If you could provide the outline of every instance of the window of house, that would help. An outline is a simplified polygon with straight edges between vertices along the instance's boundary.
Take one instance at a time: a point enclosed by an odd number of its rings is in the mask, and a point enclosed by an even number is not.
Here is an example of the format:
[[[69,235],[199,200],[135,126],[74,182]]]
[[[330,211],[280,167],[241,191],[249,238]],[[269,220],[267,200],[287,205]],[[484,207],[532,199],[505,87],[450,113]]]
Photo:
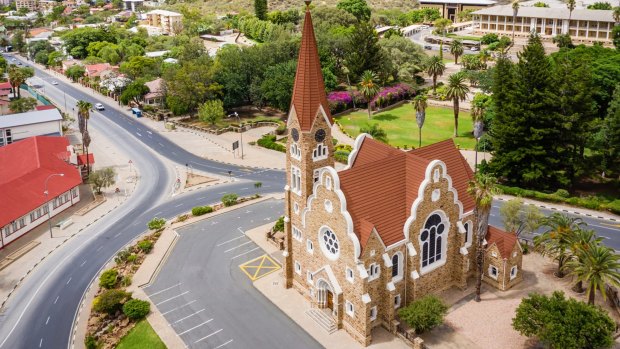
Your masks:
[[[6,225],[3,229],[5,236],[7,237],[11,235],[11,225]]]
[[[473,225],[472,221],[468,221],[464,224],[465,232],[465,247],[468,247],[472,245],[473,239]]]
[[[339,255],[340,249],[339,241],[337,237],[334,232],[330,229],[324,228],[320,234],[319,238],[320,240],[320,245],[322,250],[326,257],[333,260],[337,259]]]
[[[313,161],[321,160],[327,158],[327,146],[322,143],[320,143],[314,148],[313,153]]]
[[[392,256],[392,281],[394,282],[402,280],[403,276],[403,257],[401,252],[398,252]]]
[[[371,281],[378,278],[380,275],[380,268],[379,264],[375,263],[372,263],[367,270],[367,272],[369,276],[369,281]]]
[[[294,212],[295,214],[299,214],[300,210],[299,204],[295,202],[293,206]]]
[[[12,223],[11,221],[11,227],[13,232],[17,231],[18,229],[17,221],[13,221]]]
[[[346,278],[349,282],[353,283],[354,281],[354,273],[352,269],[348,267],[347,266],[345,273],[346,274]]]
[[[314,183],[318,182],[319,178],[319,175],[320,171],[318,170],[314,170],[313,173],[313,183]]]
[[[374,306],[370,309],[370,321],[374,321],[377,317],[377,308],[378,307]]]
[[[291,166],[291,183],[290,187],[293,192],[299,195],[301,194],[301,171],[298,167]]]
[[[492,279],[497,279],[498,277],[498,271],[497,267],[491,265],[488,272],[490,277],[494,278]]]
[[[349,316],[354,317],[354,305],[350,302],[348,300],[346,301],[345,302],[346,312]]]
[[[425,269],[431,269],[444,263],[445,261],[446,239],[443,237],[447,235],[446,226],[441,217],[438,213],[434,213],[428,218],[420,235],[420,241],[422,248],[422,257],[421,261],[422,267],[422,272]]]
[[[401,295],[399,294],[395,296],[394,301],[394,308],[399,308],[401,305]]]
[[[302,271],[301,264],[299,262],[295,261],[295,272],[300,275],[301,275],[301,269]]]
[[[290,148],[290,152],[292,157],[298,160],[302,159],[301,158],[301,148],[296,144],[298,143],[293,143]]]
[[[511,281],[513,279],[517,276],[518,268],[517,266],[513,266],[511,269],[510,276]]]
[[[58,198],[54,198],[53,201],[53,205],[52,205],[55,210],[58,206]]]
[[[49,212],[49,206],[50,205],[46,204],[42,207],[43,209],[43,214],[48,214]]]
[[[34,211],[30,213],[30,221],[33,222],[36,220],[36,215],[35,211]]]
[[[73,198],[77,198],[78,196],[78,188],[74,188],[70,191],[72,192],[72,196]]]
[[[26,224],[25,221],[25,217],[23,217],[18,220],[19,229],[23,228],[23,226],[24,228]]]
[[[307,280],[311,285],[313,282],[313,276],[311,272],[309,271],[307,271]]]
[[[307,252],[312,253],[313,253],[313,245],[312,241],[308,239],[307,242],[306,246],[307,248]]]
[[[292,227],[292,234],[295,239],[301,242],[302,240],[302,234],[300,230],[297,227],[293,226]]]

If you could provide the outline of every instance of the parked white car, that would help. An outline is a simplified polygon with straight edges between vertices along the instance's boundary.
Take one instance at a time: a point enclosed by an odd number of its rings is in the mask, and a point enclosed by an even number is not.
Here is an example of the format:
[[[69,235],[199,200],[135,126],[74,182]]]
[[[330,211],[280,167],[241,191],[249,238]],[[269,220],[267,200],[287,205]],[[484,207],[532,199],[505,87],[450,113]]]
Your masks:
[[[95,109],[100,110],[98,111],[105,110],[104,106],[100,103],[96,103],[95,105]]]

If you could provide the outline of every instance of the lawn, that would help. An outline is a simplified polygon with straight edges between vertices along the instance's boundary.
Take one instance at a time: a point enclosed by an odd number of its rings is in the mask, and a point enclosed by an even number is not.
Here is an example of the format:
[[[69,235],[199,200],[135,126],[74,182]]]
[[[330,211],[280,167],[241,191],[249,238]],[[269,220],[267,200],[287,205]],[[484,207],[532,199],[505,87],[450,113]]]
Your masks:
[[[446,35],[450,38],[462,40],[478,41],[482,38],[479,36],[468,36],[466,35],[462,36],[451,33],[450,33]]]
[[[136,325],[126,336],[122,338],[116,349],[142,349],[146,348],[153,349],[166,349],[165,345],[151,327],[147,320],[142,320],[136,324]]]
[[[377,123],[387,134],[389,145],[403,147],[418,146],[418,128],[415,119],[415,112],[411,104],[407,103],[397,108],[373,115],[373,119],[369,121],[366,110],[361,110],[336,118],[350,136],[355,137],[360,133],[360,128],[367,123]],[[452,138],[454,128],[453,109],[429,106],[426,111],[426,119],[422,131],[422,145],[426,145]],[[473,125],[469,112],[460,111],[459,116],[459,137],[454,139],[455,143],[464,149],[474,149],[475,143],[472,133]]]
[[[255,116],[253,117],[241,117],[241,122],[243,123],[265,121],[276,122],[283,125],[281,118],[277,116]],[[239,123],[236,117],[226,117],[221,119],[216,123],[215,127],[219,129],[227,127],[231,125],[237,126]],[[198,119],[194,119],[186,123],[193,125],[204,127],[210,127],[211,125]]]

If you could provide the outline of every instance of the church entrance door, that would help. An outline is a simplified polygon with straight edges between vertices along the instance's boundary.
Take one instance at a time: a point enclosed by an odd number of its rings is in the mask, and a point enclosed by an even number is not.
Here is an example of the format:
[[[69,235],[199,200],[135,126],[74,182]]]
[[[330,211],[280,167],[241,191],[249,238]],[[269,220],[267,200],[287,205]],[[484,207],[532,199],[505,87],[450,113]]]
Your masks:
[[[331,291],[327,290],[327,301],[326,308],[328,308],[333,311],[333,293]]]

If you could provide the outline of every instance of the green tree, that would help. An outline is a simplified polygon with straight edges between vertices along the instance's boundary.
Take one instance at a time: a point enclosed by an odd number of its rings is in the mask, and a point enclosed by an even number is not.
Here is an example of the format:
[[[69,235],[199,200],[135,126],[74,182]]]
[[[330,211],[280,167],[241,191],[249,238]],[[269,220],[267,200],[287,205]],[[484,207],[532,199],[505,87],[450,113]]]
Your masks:
[[[601,148],[607,168],[620,172],[620,84],[618,84],[613,95],[613,98],[609,106],[607,115],[603,123],[602,130],[598,136],[601,140],[602,145]]]
[[[494,177],[478,172],[473,181],[468,184],[467,193],[473,197],[475,204],[474,211],[474,215],[477,226],[475,228],[477,242],[476,257],[476,290],[475,301],[480,302],[481,287],[482,283],[484,259],[484,247],[483,243],[486,237],[488,230],[489,218],[493,200],[493,197],[497,192],[496,184],[498,180]]]
[[[433,94],[437,93],[436,92],[436,84],[438,76],[442,76],[446,68],[441,57],[439,56],[431,56],[428,61],[426,67],[426,71],[428,75],[432,77],[433,81]]]
[[[458,57],[462,55],[464,51],[464,48],[462,43],[460,40],[454,39],[451,44],[450,48],[450,52],[454,55],[455,63],[456,64],[458,64]]]
[[[220,95],[221,86],[214,81],[213,75],[212,62],[211,58],[206,55],[194,61],[188,61],[179,66],[175,66],[165,70],[163,77],[166,94],[166,103],[174,114],[177,115],[195,111],[199,105],[210,99],[213,99]]]
[[[225,194],[221,199],[221,200],[225,207],[229,207],[234,205],[237,204],[238,200],[238,195],[234,193],[228,193],[230,194]]]
[[[160,63],[156,59],[148,57],[138,56],[134,56],[129,58],[129,60],[121,63],[120,68],[120,72],[124,73],[131,79],[145,78],[156,76],[159,74]]]
[[[106,188],[111,186],[115,184],[116,174],[115,170],[111,167],[106,167],[106,168],[94,171],[89,175],[89,182],[93,187],[97,194],[102,195],[102,188]]]
[[[613,43],[616,49],[620,49],[620,25],[617,25],[613,27],[612,32]],[[617,7],[617,9],[620,9],[620,7]]]
[[[131,299],[131,293],[116,289],[111,289],[103,292],[97,297],[93,300],[93,311],[100,313],[105,313],[109,315],[114,315],[116,312],[121,310],[125,302]]]
[[[130,299],[123,305],[122,309],[124,314],[130,319],[135,321],[142,319],[146,317],[150,311],[150,302],[136,299]]]
[[[582,293],[584,292],[583,285],[583,280],[577,275],[580,271],[584,271],[584,269],[578,270],[576,269],[586,265],[588,256],[588,250],[594,246],[599,246],[604,238],[597,237],[594,231],[587,229],[578,229],[571,235],[570,252],[569,261],[564,266],[568,273],[577,279],[576,283],[572,288],[575,292]]]
[[[288,111],[291,102],[297,63],[294,59],[289,61],[271,66],[265,72],[265,76],[260,86],[260,91],[265,102],[271,106],[284,111]]]
[[[560,49],[565,48],[571,49],[575,47],[572,42],[572,40],[569,34],[559,34],[552,38],[553,41]]]
[[[76,64],[70,67],[66,70],[65,75],[74,81],[74,82],[77,81],[84,76],[86,71],[84,67]]]
[[[34,76],[34,69],[29,67],[25,67],[21,68],[15,65],[10,65],[8,72],[8,79],[10,83],[14,90],[16,90],[18,99],[21,98],[21,90],[20,86],[25,83],[27,79]]]
[[[426,332],[442,324],[449,308],[441,299],[434,295],[427,295],[413,302],[407,306],[398,310],[398,316],[419,334]]]
[[[376,78],[375,74],[371,71],[366,71],[361,75],[361,80],[359,84],[359,91],[364,97],[367,102],[368,119],[370,120],[371,116],[372,102],[374,98],[379,92],[380,88],[376,82]]]
[[[121,60],[120,48],[118,45],[114,44],[109,44],[101,49],[98,54],[98,57],[102,59],[106,62],[111,64],[114,65],[118,64]]]
[[[454,133],[453,137],[458,137],[458,118],[460,109],[459,104],[460,101],[464,101],[469,93],[469,89],[465,82],[466,76],[463,72],[459,72],[449,76],[448,85],[447,84],[446,94],[447,98],[452,100],[453,104],[454,118]]]
[[[436,20],[435,20],[433,24],[433,26],[437,29],[435,29],[439,34],[445,38],[446,33],[447,29],[451,27],[453,23],[452,22],[451,20],[444,18],[440,18]],[[443,38],[440,42],[440,48],[439,55],[443,60]]]
[[[23,113],[29,111],[34,110],[37,105],[37,101],[35,98],[27,97],[26,98],[22,98],[16,99],[10,102],[9,103],[9,109],[15,113]]]
[[[586,284],[586,295],[588,298],[588,304],[594,305],[596,292],[599,291],[605,300],[606,298],[606,286],[609,285],[620,287],[620,255],[616,254],[614,250],[597,242],[592,242],[580,252],[582,255],[578,254],[577,257],[567,262],[566,266],[570,273],[577,278],[577,280]]]
[[[388,141],[387,133],[383,129],[379,127],[378,123],[373,123],[375,124],[367,124],[361,127],[360,129],[360,133],[365,133],[371,136],[375,139],[386,144]]]
[[[140,79],[133,82],[123,89],[123,91],[120,96],[121,103],[128,105],[130,102],[134,102],[138,107],[141,107],[142,103],[143,96],[150,92],[149,88],[145,85],[143,80]]]
[[[549,8],[549,5],[544,2],[541,1],[534,3],[533,7],[545,8]]]
[[[537,206],[531,205],[524,205],[522,198],[516,198],[504,203],[500,208],[500,213],[504,227],[506,231],[515,233],[518,237],[523,232],[532,233],[540,227],[544,217]]]
[[[540,249],[541,254],[550,256],[558,262],[558,266],[556,276],[562,279],[565,275],[564,265],[570,258],[570,249],[575,231],[580,229],[586,224],[579,218],[572,217],[566,214],[556,212],[543,220],[543,225],[548,228],[544,233],[534,238],[534,243],[536,247]]]
[[[367,0],[342,0],[337,3],[337,8],[345,11],[351,14],[359,20],[357,21],[369,21],[371,14],[371,10],[366,1]]]
[[[566,0],[566,5],[569,11],[569,14],[568,23],[570,23],[572,18],[572,13],[574,10],[576,6],[576,0]],[[567,34],[570,36],[570,30]]]
[[[256,17],[261,20],[267,20],[267,16],[268,8],[267,0],[254,0],[254,8]]]
[[[66,32],[60,37],[63,39],[66,52],[70,53],[75,59],[82,59],[87,57],[88,53],[87,48],[91,42],[104,42],[116,43],[118,38],[126,34],[121,32],[117,32],[111,29],[105,28],[96,28],[84,27],[82,28],[77,28]]]
[[[572,298],[566,299],[562,292],[556,291],[550,296],[533,293],[522,300],[516,311],[515,319],[513,318],[512,325],[515,330],[528,337],[534,337],[551,348],[573,349],[588,348],[601,348],[610,347],[613,343],[613,334],[616,328],[616,324],[602,308],[590,306]]]
[[[379,39],[375,30],[371,24],[367,22],[361,22],[355,26],[348,38],[347,53],[345,60],[345,65],[349,71],[351,80],[358,80],[365,71],[370,70],[383,77],[384,73],[383,69],[386,58],[385,52],[379,44]]]
[[[24,53],[26,48],[25,34],[24,30],[15,30],[12,37],[11,41],[11,45],[12,45],[14,50],[21,53]]]
[[[419,129],[419,147],[421,147],[422,128],[424,124],[425,120],[427,104],[427,98],[424,94],[420,94],[413,99],[413,105],[416,112],[416,122]]]
[[[214,125],[223,118],[225,114],[222,101],[218,99],[212,100],[207,101],[200,106],[198,110],[198,116],[201,121],[207,122]]]
[[[421,46],[414,43],[408,38],[397,36],[392,36],[388,38],[380,38],[379,43],[395,68],[393,74],[393,80],[409,82],[415,82],[417,74],[423,71],[423,67],[426,56]]]
[[[591,4],[587,6],[587,9],[592,10],[612,10],[612,7],[610,3],[606,2],[596,2],[593,4]]]
[[[106,289],[110,289],[114,288],[117,284],[119,280],[118,279],[118,271],[115,269],[108,269],[101,274],[99,278],[99,286],[104,288]]]
[[[149,221],[147,225],[148,228],[152,230],[158,230],[162,229],[165,225],[166,224],[166,220],[163,218],[154,217],[154,218]]]
[[[47,66],[52,67],[57,67],[61,65],[63,60],[65,56],[62,52],[58,51],[53,51],[55,52],[51,52],[48,56],[48,60],[46,64]]]

